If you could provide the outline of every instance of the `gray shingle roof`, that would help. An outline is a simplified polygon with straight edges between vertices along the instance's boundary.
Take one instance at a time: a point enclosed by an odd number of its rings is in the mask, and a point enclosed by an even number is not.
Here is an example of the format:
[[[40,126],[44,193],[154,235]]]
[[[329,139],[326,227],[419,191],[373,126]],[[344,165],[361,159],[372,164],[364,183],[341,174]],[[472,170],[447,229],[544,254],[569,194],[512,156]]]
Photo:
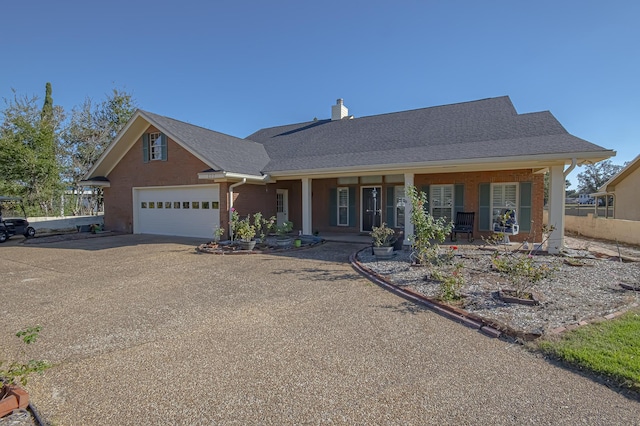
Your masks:
[[[144,111],[140,111],[141,114],[154,123],[170,136],[201,157],[217,171],[222,171],[255,175],[260,175],[262,171],[269,162],[269,158],[262,144],[217,132],[167,117]]]
[[[550,112],[518,114],[507,96],[470,102],[337,121],[325,120],[315,121],[263,129],[252,134],[246,138],[263,144],[271,160],[262,171],[269,172],[368,166],[380,166],[391,163],[422,163],[433,161],[486,159],[501,157],[589,152],[600,153],[607,150],[599,146],[569,134]]]

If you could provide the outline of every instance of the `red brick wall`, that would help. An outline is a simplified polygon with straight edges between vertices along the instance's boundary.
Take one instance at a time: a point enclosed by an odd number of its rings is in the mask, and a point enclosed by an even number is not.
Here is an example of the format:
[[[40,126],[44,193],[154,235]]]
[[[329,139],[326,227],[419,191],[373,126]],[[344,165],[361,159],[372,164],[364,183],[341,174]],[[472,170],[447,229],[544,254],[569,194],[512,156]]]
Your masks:
[[[360,232],[360,216],[359,211],[360,207],[360,194],[359,185],[338,185],[337,179],[322,179],[318,180],[314,179],[312,182],[312,230],[322,232]],[[356,204],[358,211],[356,215],[356,227],[330,226],[329,210],[330,194],[330,189],[338,187],[356,187]]]
[[[234,207],[241,216],[261,212],[265,218],[271,217],[276,215],[276,194],[278,189],[284,189],[288,190],[288,194],[289,220],[293,222],[295,231],[302,228],[302,219],[301,204],[302,206],[301,191],[302,187],[300,181],[279,181],[279,182],[265,185],[249,184],[240,185],[234,189]],[[222,192],[220,197],[226,197]]]
[[[360,208],[361,186],[382,186],[382,193],[386,194],[386,187],[402,185],[402,183],[365,185],[337,185],[337,179],[320,179],[312,181],[312,195],[313,209],[312,213],[313,229],[322,232],[360,232]],[[479,206],[479,183],[519,182],[532,182],[532,209],[533,229],[539,237],[542,222],[544,190],[543,174],[534,174],[529,170],[508,170],[510,171],[460,173],[416,174],[414,178],[414,184],[419,189],[423,186],[437,184],[465,184],[464,203],[465,211],[476,211],[476,230],[479,229],[477,225]],[[338,227],[329,225],[329,205],[330,189],[338,186],[356,187],[357,226],[353,228]],[[528,237],[528,233],[510,238],[514,241],[521,241]],[[386,209],[382,208],[382,220],[386,221]],[[476,231],[477,238],[481,235],[490,235],[490,232],[483,233]]]
[[[465,211],[476,211],[476,228],[475,237],[490,236],[492,232],[477,232],[478,226],[479,196],[479,184],[484,183],[530,182],[532,182],[532,230],[540,238],[544,203],[544,174],[534,174],[529,170],[508,170],[506,171],[491,171],[450,174],[446,173],[423,175],[415,175],[414,184],[419,190],[422,186],[436,184],[465,184],[464,205]],[[528,232],[509,238],[513,241],[523,241],[529,237]]]
[[[167,145],[167,161],[155,161],[143,162],[142,138],[140,138],[125,155],[107,177],[110,182],[110,187],[104,189],[105,205],[104,221],[106,229],[123,232],[133,232],[132,187],[184,185],[204,184],[196,175],[210,167],[208,166],[172,140],[168,138]],[[225,214],[224,209],[226,210],[225,185],[221,183],[221,218]],[[159,131],[151,126],[146,132],[152,132]]]

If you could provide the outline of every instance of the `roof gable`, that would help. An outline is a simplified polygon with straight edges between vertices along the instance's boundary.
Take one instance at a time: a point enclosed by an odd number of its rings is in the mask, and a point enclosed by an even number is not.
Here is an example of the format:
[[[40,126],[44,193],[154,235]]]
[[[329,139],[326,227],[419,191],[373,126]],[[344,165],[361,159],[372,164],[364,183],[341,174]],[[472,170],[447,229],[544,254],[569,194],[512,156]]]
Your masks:
[[[213,170],[218,171],[260,176],[262,170],[268,162],[269,158],[262,144],[242,139],[142,110],[137,110],[129,121],[104,152],[85,177],[89,179],[99,176],[107,176],[124,155],[132,148],[146,130],[152,125],[203,162]]]
[[[217,171],[259,175],[261,171],[268,162],[269,158],[262,144],[228,135],[170,118],[143,111],[143,115],[148,118],[163,132],[179,143]]]

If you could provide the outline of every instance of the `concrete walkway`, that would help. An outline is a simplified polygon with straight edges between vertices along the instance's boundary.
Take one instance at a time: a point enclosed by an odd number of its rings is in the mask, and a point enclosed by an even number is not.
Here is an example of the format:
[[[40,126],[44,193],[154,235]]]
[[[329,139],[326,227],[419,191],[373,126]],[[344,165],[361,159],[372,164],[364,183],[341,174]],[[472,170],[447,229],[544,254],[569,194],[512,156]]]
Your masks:
[[[43,326],[40,340],[29,348],[29,357],[48,359],[57,365],[42,376],[35,376],[28,385],[34,403],[44,417],[58,425],[217,424],[526,424],[639,424],[640,404],[580,375],[555,366],[517,346],[481,334],[392,295],[356,274],[347,263],[348,255],[359,248],[358,244],[334,243],[281,255],[218,256],[194,253],[199,240],[125,235],[45,244],[22,244],[11,241],[1,247],[3,302],[0,306],[0,360],[12,357],[20,348],[13,332],[35,323]]]

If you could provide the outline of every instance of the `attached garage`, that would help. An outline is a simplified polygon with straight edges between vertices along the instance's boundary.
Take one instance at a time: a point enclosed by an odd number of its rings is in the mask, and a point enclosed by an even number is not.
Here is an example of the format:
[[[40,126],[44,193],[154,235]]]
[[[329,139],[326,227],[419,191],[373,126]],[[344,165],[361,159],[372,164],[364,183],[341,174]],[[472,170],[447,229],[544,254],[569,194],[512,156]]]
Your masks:
[[[212,238],[214,230],[218,228],[220,221],[220,190],[219,185],[195,185],[193,186],[153,187],[133,188],[134,222],[134,233],[141,234],[149,234],[170,235],[201,238]]]

